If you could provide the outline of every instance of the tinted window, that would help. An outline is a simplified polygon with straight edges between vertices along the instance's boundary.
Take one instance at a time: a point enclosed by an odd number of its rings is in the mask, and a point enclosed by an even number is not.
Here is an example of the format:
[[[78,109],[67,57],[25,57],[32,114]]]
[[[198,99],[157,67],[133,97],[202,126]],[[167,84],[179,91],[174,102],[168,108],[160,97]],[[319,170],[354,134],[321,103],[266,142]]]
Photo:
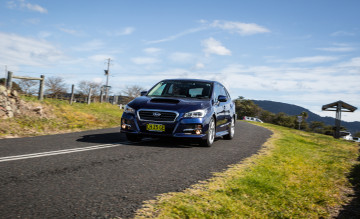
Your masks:
[[[147,96],[166,97],[172,97],[193,98],[210,98],[212,89],[212,84],[210,83],[205,82],[189,81],[179,81],[175,80],[177,81],[163,81],[154,86],[149,92]]]

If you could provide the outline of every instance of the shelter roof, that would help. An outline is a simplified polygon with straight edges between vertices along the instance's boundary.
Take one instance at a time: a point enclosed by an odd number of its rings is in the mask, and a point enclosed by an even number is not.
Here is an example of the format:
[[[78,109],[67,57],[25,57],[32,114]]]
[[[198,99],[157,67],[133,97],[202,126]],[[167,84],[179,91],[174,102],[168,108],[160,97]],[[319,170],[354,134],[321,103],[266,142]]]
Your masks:
[[[342,112],[353,112],[358,109],[357,108],[340,100],[341,101],[339,101],[325,105],[322,106],[322,110],[327,111],[337,111],[337,108],[340,107]]]

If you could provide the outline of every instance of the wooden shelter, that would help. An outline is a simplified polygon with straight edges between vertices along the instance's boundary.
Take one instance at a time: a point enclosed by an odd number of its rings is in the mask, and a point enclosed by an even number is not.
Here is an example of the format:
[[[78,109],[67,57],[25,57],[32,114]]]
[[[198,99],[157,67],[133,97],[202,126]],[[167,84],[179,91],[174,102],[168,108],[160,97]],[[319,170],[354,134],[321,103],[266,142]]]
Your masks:
[[[340,132],[341,116],[341,112],[354,112],[357,108],[353,106],[342,101],[339,101],[325,105],[322,106],[322,110],[325,111],[335,111],[336,113],[335,126],[336,128],[334,136],[335,138],[339,138],[340,136]]]

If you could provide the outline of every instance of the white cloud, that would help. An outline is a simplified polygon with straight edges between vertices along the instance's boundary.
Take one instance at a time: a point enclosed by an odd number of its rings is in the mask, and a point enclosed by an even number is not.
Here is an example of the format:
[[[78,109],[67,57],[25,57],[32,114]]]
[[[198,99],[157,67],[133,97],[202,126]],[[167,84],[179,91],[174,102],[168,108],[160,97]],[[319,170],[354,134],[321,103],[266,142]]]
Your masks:
[[[74,48],[75,51],[94,51],[99,50],[103,48],[105,44],[102,40],[95,39],[84,43],[82,45],[78,45],[80,46]]]
[[[209,38],[207,39],[202,41],[202,44],[204,48],[204,50],[203,50],[207,56],[211,54],[222,55],[222,56],[227,55],[231,55],[231,51],[226,48],[223,46],[222,46],[221,42],[218,41],[213,38]]]
[[[325,48],[318,48],[318,50],[333,52],[348,52],[355,51],[355,48],[349,47],[329,47]]]
[[[339,59],[338,57],[330,56],[312,56],[308,57],[298,57],[290,59],[284,60],[273,60],[273,62],[277,62],[292,63],[321,63],[326,62],[335,61]]]
[[[105,62],[105,59],[106,61],[109,57],[112,61],[113,59],[114,58],[109,55],[105,54],[98,54],[96,55],[91,56],[88,58],[92,61],[99,63]]]
[[[96,83],[102,83],[103,82],[103,78],[95,77],[97,78],[93,78],[92,81]]]
[[[355,71],[351,71],[351,73],[358,73],[360,76],[359,66],[360,68],[360,57],[355,57],[351,59],[350,60],[339,64],[340,67],[344,67],[352,69],[356,70]]]
[[[183,36],[198,32],[204,30],[208,28],[206,27],[202,27],[198,28],[195,28],[189,29],[175,35],[170,36],[159,40],[148,41],[147,44],[154,44],[170,41],[172,41]]]
[[[121,30],[117,31],[109,31],[108,30],[107,35],[113,37],[117,37],[121,36],[128,35],[132,34],[135,30],[135,28],[133,27],[126,27]]]
[[[235,32],[241,35],[251,35],[270,32],[268,29],[257,24],[253,23],[247,23],[228,21],[221,21],[217,20],[213,21],[214,22],[210,24],[205,20],[201,20],[197,22],[201,24],[201,26],[197,28],[192,28],[171,36],[158,40],[147,41],[147,44],[153,44],[165,42],[172,41],[184,36],[195,33],[213,28],[219,28],[227,31],[234,32]]]
[[[216,20],[210,25],[213,27],[215,27],[232,32],[239,33],[237,34],[244,35],[252,35],[262,33],[267,33],[271,31],[266,28],[254,23],[247,23],[228,21],[222,21]]]
[[[134,64],[141,65],[145,65],[154,64],[160,62],[160,60],[152,57],[134,57],[136,58],[132,58],[131,60]]]
[[[188,63],[193,61],[194,60],[194,56],[193,55],[189,53],[179,52],[174,52],[176,53],[172,53],[169,57],[169,59],[173,61],[173,62],[182,63]]]
[[[163,50],[159,48],[149,47],[151,48],[145,48],[143,51],[148,54],[151,55],[157,55]]]
[[[203,63],[199,62],[195,64],[194,69],[198,70],[201,69],[205,68],[205,65]]]
[[[38,37],[44,39],[49,37],[52,36],[52,33],[46,31],[42,31],[38,33]]]
[[[78,30],[75,30],[73,29],[60,27],[59,30],[65,33],[75,36],[79,37],[80,36],[85,36],[86,34]]]
[[[358,84],[360,72],[360,57],[354,57],[345,62],[329,64],[325,64],[319,67],[306,67],[302,68],[296,67],[247,66],[235,64],[228,66],[220,71],[221,73],[217,75],[217,79],[228,84],[230,90],[237,90],[245,91],[252,95],[252,99],[271,100],[282,102],[295,104],[307,108],[316,107],[320,110],[322,105],[340,100],[342,100],[359,108],[360,104],[359,94],[360,90]],[[360,117],[356,119],[354,115],[360,115],[355,113],[346,113],[346,120],[350,121],[359,120]],[[237,95],[245,95],[241,93]]]
[[[330,35],[336,37],[341,36],[353,36],[357,35],[351,32],[345,31],[337,31],[333,33]]]
[[[26,9],[28,10],[37,12],[42,13],[46,13],[48,12],[46,8],[39,6],[41,5],[33,4],[29,3],[24,0],[11,0],[13,1],[8,1],[7,4],[8,8],[13,9]]]
[[[48,42],[41,40],[32,38],[28,38],[24,37],[14,34],[2,33],[0,31],[0,60],[5,63],[9,65],[21,65],[42,66],[60,61],[64,61],[66,58],[61,51],[53,45]]]

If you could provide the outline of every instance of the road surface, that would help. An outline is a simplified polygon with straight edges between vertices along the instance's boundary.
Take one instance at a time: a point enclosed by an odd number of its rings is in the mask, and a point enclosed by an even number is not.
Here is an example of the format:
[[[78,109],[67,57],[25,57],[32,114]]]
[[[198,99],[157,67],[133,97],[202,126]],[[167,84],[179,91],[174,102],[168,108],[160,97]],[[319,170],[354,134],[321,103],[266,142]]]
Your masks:
[[[131,143],[126,140],[124,135],[119,133],[119,128],[106,129],[64,134],[35,137],[0,140],[0,218],[112,218],[117,217],[127,218],[132,217],[136,209],[140,208],[143,201],[152,199],[158,194],[170,192],[181,191],[193,184],[211,177],[213,172],[219,172],[225,170],[228,165],[237,163],[257,152],[261,146],[272,134],[269,130],[244,122],[237,122],[234,140],[217,140],[212,147],[208,148],[186,142],[171,140],[146,139],[138,143]]]

